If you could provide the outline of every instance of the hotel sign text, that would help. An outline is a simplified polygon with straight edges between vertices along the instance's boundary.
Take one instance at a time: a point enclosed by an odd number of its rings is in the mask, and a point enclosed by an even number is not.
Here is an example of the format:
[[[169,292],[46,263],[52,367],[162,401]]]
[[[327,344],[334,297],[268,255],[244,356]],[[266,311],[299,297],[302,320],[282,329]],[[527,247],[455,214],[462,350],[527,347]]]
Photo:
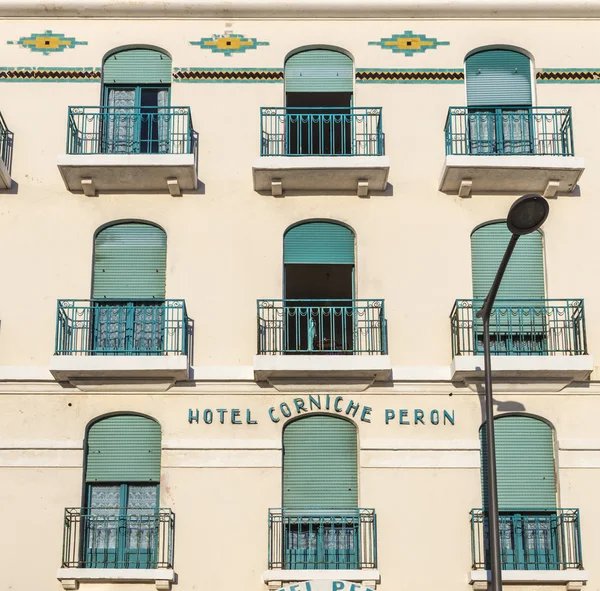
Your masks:
[[[278,405],[270,407],[267,414],[270,421],[277,423],[288,418],[310,412],[328,411],[348,416],[362,422],[369,423],[376,418],[371,407],[342,396],[322,395],[311,396],[305,397],[298,397],[289,402],[282,402]],[[395,409],[385,408],[381,417],[386,424],[413,425],[448,425],[453,426],[455,422],[455,410],[437,409],[425,410],[417,408],[411,409]],[[228,408],[216,408],[194,409],[190,408],[188,412],[188,423],[221,424],[241,424],[251,425],[258,424],[258,415],[249,408],[244,409]]]

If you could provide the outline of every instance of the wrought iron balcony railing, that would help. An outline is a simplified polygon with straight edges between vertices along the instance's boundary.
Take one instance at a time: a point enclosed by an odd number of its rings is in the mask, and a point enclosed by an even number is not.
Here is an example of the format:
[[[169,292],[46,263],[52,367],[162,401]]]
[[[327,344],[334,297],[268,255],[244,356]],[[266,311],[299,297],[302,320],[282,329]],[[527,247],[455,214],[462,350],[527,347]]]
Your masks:
[[[578,509],[513,509],[500,511],[499,521],[500,527],[501,562],[502,570],[548,570],[583,569]],[[487,513],[482,509],[472,509],[471,515],[472,549],[473,569],[489,569],[489,546]]]
[[[184,300],[142,300],[121,302],[97,300],[58,300],[55,351],[55,355],[122,355],[126,356],[169,355],[187,355],[188,319]]]
[[[571,107],[518,107],[478,106],[476,107],[450,107],[445,125],[446,155],[535,155],[574,156]]]
[[[258,300],[257,307],[258,354],[360,354],[383,355],[387,354],[387,326],[384,309],[384,300],[301,300],[289,299],[287,300]]]
[[[169,509],[135,509],[118,508],[65,508],[62,563],[62,568],[115,568],[140,569],[173,568],[174,513]]]
[[[0,159],[4,164],[10,175],[12,164],[13,134],[8,128],[2,114],[0,114]]]
[[[515,356],[532,355],[587,355],[586,331],[583,299],[565,300],[496,300],[491,313],[490,327],[491,354]],[[475,316],[483,304],[483,299],[475,300],[456,300],[451,313],[452,355],[483,355],[483,322]]]
[[[188,154],[193,153],[195,136],[189,107],[116,107],[112,106],[86,107],[69,107],[66,153],[79,155],[88,154]]]
[[[320,510],[305,511],[281,509],[269,509],[269,526],[268,563],[269,569],[297,569],[301,570],[314,569],[322,570],[337,569],[372,569],[377,567],[377,540],[376,517],[374,509]]]
[[[382,109],[378,107],[360,107],[344,108],[340,107],[298,108],[272,107],[274,108],[261,108],[261,156],[384,156],[384,136],[382,128]]]

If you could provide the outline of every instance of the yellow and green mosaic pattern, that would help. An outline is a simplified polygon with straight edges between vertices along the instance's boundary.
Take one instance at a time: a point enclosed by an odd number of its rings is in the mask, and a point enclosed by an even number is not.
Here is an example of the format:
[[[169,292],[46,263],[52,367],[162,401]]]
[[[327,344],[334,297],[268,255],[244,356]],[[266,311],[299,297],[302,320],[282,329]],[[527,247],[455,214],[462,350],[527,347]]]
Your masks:
[[[268,46],[270,42],[259,41],[255,38],[249,38],[239,34],[224,34],[222,35],[214,35],[211,37],[203,38],[198,41],[191,41],[190,44],[199,46],[204,49],[209,49],[214,53],[219,53],[227,56],[231,56],[235,53],[244,53],[248,50],[255,49],[259,46]]]
[[[401,53],[408,57],[412,57],[415,53],[422,53],[430,49],[435,49],[440,46],[445,45],[450,45],[449,41],[439,41],[435,38],[430,38],[424,35],[413,33],[410,29],[401,34],[394,34],[388,38],[381,38],[380,41],[371,41],[367,44],[380,46],[383,49],[388,49],[395,53]]]
[[[71,49],[78,45],[87,45],[87,41],[78,41],[73,37],[67,37],[61,33],[53,33],[52,30],[47,30],[42,33],[36,33],[32,34],[28,37],[22,37],[17,41],[6,41],[10,45],[19,45],[34,52],[39,52],[45,55],[52,53],[62,52],[67,48]]]

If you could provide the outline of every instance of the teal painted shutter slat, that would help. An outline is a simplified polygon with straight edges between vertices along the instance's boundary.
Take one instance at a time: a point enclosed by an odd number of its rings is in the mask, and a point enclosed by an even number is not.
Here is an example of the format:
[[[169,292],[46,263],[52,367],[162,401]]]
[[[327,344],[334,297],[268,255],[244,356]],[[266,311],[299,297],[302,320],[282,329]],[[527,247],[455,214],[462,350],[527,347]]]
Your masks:
[[[88,445],[86,475],[86,482],[158,482],[160,478],[161,444],[161,429],[158,423],[149,418],[133,415],[118,415],[99,420],[90,427],[87,441]]]
[[[508,416],[494,419],[497,463],[498,500],[500,509],[539,509],[556,507],[556,491],[553,435],[551,427],[543,421],[531,417],[521,416]],[[487,498],[487,468],[485,426],[480,429],[480,438],[482,442],[482,481],[484,505]]]
[[[171,84],[172,61],[169,56],[156,50],[146,49],[129,49],[112,54],[105,60],[103,68],[103,84]]]
[[[284,264],[354,264],[354,235],[351,230],[339,224],[324,222],[309,222],[293,227],[284,236]]]
[[[315,415],[294,421],[285,428],[283,436],[284,455],[283,466],[283,507],[287,509],[349,509],[356,508],[358,503],[357,461],[357,436],[355,426],[346,420],[331,416]]]
[[[467,100],[468,106],[508,106],[513,105],[530,106],[532,102],[531,79],[531,62],[527,56],[519,52],[498,49],[479,52],[468,57],[466,61]]]
[[[354,72],[352,59],[344,54],[336,51],[319,49],[302,51],[294,55],[285,62],[285,92],[352,92]]]
[[[94,258],[93,299],[165,299],[166,251],[166,235],[164,231],[152,225],[139,223],[125,223],[107,227],[96,235]]]
[[[545,299],[543,249],[541,232],[537,231],[531,234],[520,237],[507,268],[498,292],[497,299]],[[485,298],[491,286],[511,236],[505,222],[484,225],[472,233],[471,240],[473,298]]]

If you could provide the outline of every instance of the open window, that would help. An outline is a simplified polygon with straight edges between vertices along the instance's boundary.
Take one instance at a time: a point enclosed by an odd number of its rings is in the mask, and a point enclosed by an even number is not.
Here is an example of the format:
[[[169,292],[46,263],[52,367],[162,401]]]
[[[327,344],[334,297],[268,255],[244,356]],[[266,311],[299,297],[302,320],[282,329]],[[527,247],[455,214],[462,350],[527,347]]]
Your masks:
[[[285,351],[289,353],[353,353],[355,346],[355,323],[358,319],[354,303],[354,234],[350,229],[336,222],[315,221],[300,224],[289,229],[284,238],[284,283],[285,287],[283,317],[283,334]]]
[[[351,112],[353,87],[353,61],[345,54],[331,49],[312,49],[293,54],[285,63],[286,118],[286,155],[352,155],[354,151],[353,124]]]

